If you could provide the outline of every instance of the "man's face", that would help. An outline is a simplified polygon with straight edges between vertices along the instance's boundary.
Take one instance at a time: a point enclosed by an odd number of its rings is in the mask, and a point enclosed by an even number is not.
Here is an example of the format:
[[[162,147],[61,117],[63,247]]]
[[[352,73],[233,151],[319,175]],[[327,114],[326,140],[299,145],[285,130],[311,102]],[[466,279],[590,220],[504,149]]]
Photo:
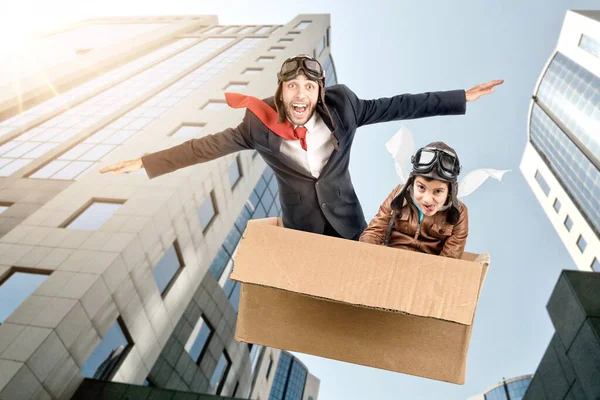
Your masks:
[[[436,180],[429,181],[422,177],[416,177],[413,187],[413,195],[414,199],[423,213],[427,216],[433,216],[445,203],[449,194],[447,182]]]
[[[316,105],[318,100],[319,90],[319,86],[317,82],[309,79],[303,74],[299,74],[297,77],[291,80],[282,82],[282,99],[288,120],[296,125],[304,125],[311,117],[316,109]]]

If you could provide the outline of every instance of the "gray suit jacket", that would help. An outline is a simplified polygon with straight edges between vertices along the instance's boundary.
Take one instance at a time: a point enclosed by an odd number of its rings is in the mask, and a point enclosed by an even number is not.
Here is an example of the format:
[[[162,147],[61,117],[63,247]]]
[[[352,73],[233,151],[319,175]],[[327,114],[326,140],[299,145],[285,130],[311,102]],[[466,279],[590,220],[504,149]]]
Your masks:
[[[255,149],[273,170],[277,179],[284,226],[295,229],[322,234],[327,220],[343,238],[358,240],[361,233],[367,226],[362,209],[352,184],[348,169],[350,152],[356,130],[359,126],[381,122],[444,115],[464,114],[466,109],[465,90],[398,95],[393,97],[370,100],[359,99],[346,85],[335,85],[325,89],[325,101],[333,121],[329,117],[320,103],[317,107],[317,111],[332,132],[332,139],[337,146],[317,179],[280,151],[282,138],[271,131],[251,112],[247,111],[241,124],[218,133],[187,141],[177,146],[144,156],[142,162],[149,177],[153,178],[187,166],[209,161],[240,150]],[[273,97],[263,100],[274,108]]]

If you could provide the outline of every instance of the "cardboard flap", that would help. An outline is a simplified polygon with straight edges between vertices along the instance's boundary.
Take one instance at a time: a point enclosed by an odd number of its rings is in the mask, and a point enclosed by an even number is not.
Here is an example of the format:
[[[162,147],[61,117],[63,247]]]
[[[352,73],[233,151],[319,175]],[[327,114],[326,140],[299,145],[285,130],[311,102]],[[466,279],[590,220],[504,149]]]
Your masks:
[[[487,266],[473,261],[458,260],[319,235],[283,228],[279,219],[272,218],[263,220],[249,221],[236,255],[231,279],[354,305],[441,319],[471,326]]]

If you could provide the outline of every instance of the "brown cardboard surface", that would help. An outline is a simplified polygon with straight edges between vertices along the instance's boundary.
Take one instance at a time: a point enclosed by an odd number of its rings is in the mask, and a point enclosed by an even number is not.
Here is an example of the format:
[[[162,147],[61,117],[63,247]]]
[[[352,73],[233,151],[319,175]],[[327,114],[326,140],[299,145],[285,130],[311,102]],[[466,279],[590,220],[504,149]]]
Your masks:
[[[243,282],[235,336],[237,340],[305,353],[460,384],[464,383],[467,353],[476,305],[488,266],[472,261],[478,256],[467,252],[462,261],[324,236],[282,228],[280,218],[249,221],[238,250],[231,279]]]
[[[236,340],[315,355],[332,359],[459,384],[465,383],[466,357],[472,327],[436,319],[393,313],[332,302],[249,284],[242,284],[242,290],[235,336]]]
[[[390,248],[287,229],[272,223],[278,223],[278,219],[273,218],[262,222],[249,221],[235,259],[235,266],[230,278],[243,282],[266,286],[345,303],[394,311],[452,321],[467,325],[472,324],[483,274],[482,264]]]

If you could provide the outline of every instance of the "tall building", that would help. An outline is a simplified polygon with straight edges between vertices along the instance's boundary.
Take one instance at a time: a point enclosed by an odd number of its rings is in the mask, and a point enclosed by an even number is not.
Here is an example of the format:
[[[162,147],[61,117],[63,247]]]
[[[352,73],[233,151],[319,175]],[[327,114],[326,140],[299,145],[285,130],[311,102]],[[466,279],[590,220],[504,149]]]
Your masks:
[[[119,176],[98,174],[102,166],[133,158],[237,125],[245,112],[225,107],[223,91],[245,92],[259,98],[275,94],[276,74],[283,60],[299,53],[315,54],[327,70],[327,85],[337,82],[330,50],[329,15],[300,15],[284,25],[221,26],[216,16],[120,18],[98,19],[70,26],[38,38],[24,48],[2,56],[0,81],[0,399],[69,399],[77,389],[79,398],[111,398],[146,390],[158,393],[163,389],[267,400],[276,375],[274,366],[289,355],[276,349],[234,341],[239,285],[228,279],[237,246],[248,219],[280,215],[277,180],[256,152],[240,152],[149,181],[144,171]],[[318,380],[307,373],[304,391],[317,400]]]
[[[534,90],[528,123],[528,139],[520,168],[532,190],[579,269],[586,271],[600,271],[600,22],[600,11],[567,11],[557,46],[543,70]]]
[[[319,380],[312,376],[305,365],[287,351],[282,351],[280,355],[273,383],[269,395],[268,400],[316,400],[319,387]]]
[[[481,394],[470,397],[469,400],[522,400],[529,385],[534,375],[525,375],[513,378],[505,379],[489,388]]]
[[[555,332],[525,393],[524,400],[595,400],[600,398],[600,274],[589,272],[563,270],[557,282],[546,307],[554,328]]]

